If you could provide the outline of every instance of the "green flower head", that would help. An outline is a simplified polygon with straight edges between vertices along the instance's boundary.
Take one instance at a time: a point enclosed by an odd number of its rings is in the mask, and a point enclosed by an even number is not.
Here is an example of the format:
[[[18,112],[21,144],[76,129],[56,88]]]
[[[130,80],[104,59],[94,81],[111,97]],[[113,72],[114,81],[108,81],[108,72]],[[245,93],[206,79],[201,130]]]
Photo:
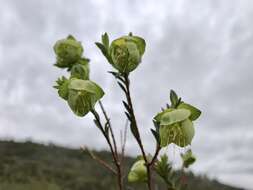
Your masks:
[[[160,126],[159,129],[160,143],[162,147],[166,147],[168,144],[173,143],[181,147],[186,147],[184,146],[190,145],[195,133],[195,130],[193,125],[193,121],[197,119],[200,115],[201,111],[189,104],[187,104],[182,102],[176,107],[178,108],[168,108],[157,114],[154,119],[158,122]]]
[[[83,52],[83,48],[80,42],[77,41],[73,36],[69,35],[66,39],[62,39],[57,41],[54,46],[54,51],[57,57],[57,63],[54,65],[60,68],[71,68],[74,63],[78,61],[81,57]]]
[[[167,104],[167,109],[163,109],[163,111],[159,113],[154,117],[154,121],[158,127],[157,126],[157,130],[154,135],[159,137],[157,138],[156,136],[157,141],[159,142],[161,147],[165,147],[170,144],[173,143],[181,147],[184,147],[191,144],[193,138],[195,133],[195,130],[193,125],[193,121],[194,121],[201,115],[201,111],[195,107],[182,101],[181,100],[173,90],[171,90],[170,93],[170,97],[171,105]]]
[[[155,118],[156,121],[159,122],[160,127],[159,129],[160,141],[161,147],[165,147],[171,143],[173,143],[181,147],[184,147],[190,144],[194,136],[195,131],[193,125],[192,121],[189,118],[191,114],[190,110],[184,109],[177,109],[169,108],[158,114]]]
[[[147,179],[147,169],[145,165],[145,161],[142,159],[134,163],[130,170],[129,174],[128,175],[128,181],[131,182],[145,182]]]
[[[102,89],[95,83],[91,81],[87,80],[76,79],[74,78],[75,79],[70,79],[70,82],[68,87],[69,91],[68,98],[68,103],[71,109],[76,115],[81,117],[86,115],[87,113],[93,109],[97,101],[103,97],[104,93]]]
[[[128,73],[132,71],[137,68],[137,67],[140,63],[143,55],[145,51],[145,40],[137,36],[133,36],[129,35],[131,36],[124,36],[113,41],[112,42],[109,49],[109,53],[112,66],[122,73]]]

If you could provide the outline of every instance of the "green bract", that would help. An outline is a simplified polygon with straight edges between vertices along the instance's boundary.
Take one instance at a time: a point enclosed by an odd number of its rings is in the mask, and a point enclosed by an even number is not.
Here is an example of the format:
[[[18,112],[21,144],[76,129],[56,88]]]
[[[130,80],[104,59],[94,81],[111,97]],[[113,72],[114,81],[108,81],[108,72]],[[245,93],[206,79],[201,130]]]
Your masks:
[[[191,119],[193,121],[195,120],[201,115],[201,111],[195,107],[189,104],[185,103],[182,102],[178,107],[179,108],[181,108],[189,110],[191,113],[190,117],[188,118]]]
[[[131,182],[145,182],[147,179],[147,169],[145,165],[145,161],[142,159],[134,163],[130,170],[129,174],[128,175],[128,181]]]
[[[54,50],[57,57],[57,63],[54,65],[61,68],[71,68],[74,63],[78,61],[81,57],[83,52],[83,48],[80,42],[77,41],[73,36],[69,35],[66,39],[62,39],[57,41],[54,46]]]
[[[68,103],[73,112],[78,116],[84,116],[90,111],[93,109],[96,102],[103,97],[104,93],[102,89],[95,83],[91,81],[87,80],[75,79],[71,79],[68,88],[69,88]]]
[[[71,78],[75,78],[79,79],[88,80],[89,78],[89,67],[88,60],[84,59],[80,59],[77,63],[72,66],[71,71]]]
[[[137,36],[124,36],[122,37],[117,39],[112,42],[110,48],[109,47],[109,52],[111,63],[115,69],[116,68],[119,72],[124,73],[128,73],[132,71],[137,68],[145,51],[145,40]]]
[[[172,110],[171,110],[167,112],[167,111],[162,114],[160,122],[160,125],[170,125],[184,120],[188,118],[191,114],[191,112],[185,109],[174,109]]]
[[[62,76],[61,78],[58,78],[57,82],[56,80],[57,85],[53,87],[57,89],[58,89],[58,93],[60,97],[66,100],[68,99],[68,94],[69,90],[68,89],[69,81],[66,77]]]
[[[191,114],[190,110],[184,109],[175,109],[169,108],[158,114],[157,115],[154,119],[158,122],[160,126],[159,130],[160,142],[161,147],[165,147],[171,143],[173,143],[181,147],[184,147],[190,144],[194,136],[195,131],[193,125],[192,121],[189,118]]]

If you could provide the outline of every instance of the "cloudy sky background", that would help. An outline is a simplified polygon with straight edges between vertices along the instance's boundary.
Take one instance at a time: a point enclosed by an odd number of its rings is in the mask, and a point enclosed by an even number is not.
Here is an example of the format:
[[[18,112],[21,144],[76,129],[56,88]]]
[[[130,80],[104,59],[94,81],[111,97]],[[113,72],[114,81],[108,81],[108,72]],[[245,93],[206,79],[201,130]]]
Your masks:
[[[94,44],[106,30],[112,38],[132,32],[145,38],[147,43],[147,49],[142,63],[132,75],[132,93],[138,120],[140,124],[145,147],[149,152],[153,151],[153,140],[148,130],[152,125],[151,119],[168,100],[169,89],[174,89],[185,101],[197,106],[203,111],[202,117],[196,124],[196,136],[193,143],[193,149],[198,158],[198,162],[194,165],[193,169],[196,173],[205,174],[226,183],[252,189],[253,185],[253,154],[252,150],[253,142],[253,99],[253,68],[252,64],[253,56],[253,2],[249,0],[195,0],[141,1],[127,0],[123,1],[85,0],[62,1],[58,0],[0,0],[0,138],[22,140],[29,138],[39,142],[53,142],[57,144],[74,147],[85,145],[98,149],[107,148],[104,140],[92,123],[92,115],[83,118],[79,118],[73,115],[65,102],[58,98],[56,92],[52,87],[56,78],[66,73],[52,66],[55,60],[52,48],[55,41],[68,35],[72,34],[82,41],[85,48],[84,54],[91,59],[91,78],[102,86],[106,93],[103,101],[110,114],[117,132],[124,127],[125,120],[122,112],[121,99],[122,95],[112,77],[105,71],[112,70]],[[127,146],[127,152],[132,155],[138,153],[135,142],[129,134]],[[171,159],[176,158],[175,154],[171,154]],[[170,147],[173,153],[176,147]]]

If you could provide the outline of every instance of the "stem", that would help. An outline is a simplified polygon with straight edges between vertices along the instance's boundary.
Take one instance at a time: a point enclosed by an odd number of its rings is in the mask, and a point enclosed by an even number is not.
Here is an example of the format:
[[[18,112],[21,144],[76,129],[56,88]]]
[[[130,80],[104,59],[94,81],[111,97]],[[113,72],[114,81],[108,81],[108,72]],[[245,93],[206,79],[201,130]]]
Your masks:
[[[158,144],[157,144],[155,153],[150,163],[148,164],[151,166],[153,166],[156,160],[161,149],[160,145]]]
[[[123,135],[121,130],[121,156],[120,160],[122,167],[122,171],[123,169],[124,162],[125,152],[126,142],[127,134],[128,120],[127,118],[125,125]]]
[[[95,160],[104,167],[111,171],[112,173],[116,175],[117,174],[115,170],[107,163],[103,160],[97,156],[90,150],[86,147],[81,147],[81,150],[86,151],[87,151],[93,160]]]
[[[111,124],[110,120],[108,116],[102,103],[103,102],[99,100],[99,104],[101,108],[102,111],[107,123],[108,123],[110,132],[112,137],[113,143],[115,154],[118,160],[118,153],[117,146],[113,130]]]
[[[117,180],[118,188],[119,190],[123,190],[123,182],[121,166],[120,162],[118,161],[118,157],[116,155],[115,150],[114,150],[109,136],[104,129],[100,119],[99,115],[94,108],[92,111],[91,109],[91,111],[95,118],[96,123],[99,129],[100,129],[108,144],[113,158],[114,163],[117,169]]]
[[[157,144],[155,153],[151,161],[148,163],[147,168],[149,168],[150,172],[149,170],[150,174],[150,182],[151,186],[153,186],[153,182],[152,173],[153,167],[161,149],[161,148],[159,144]]]
[[[147,168],[147,175],[148,179],[147,181],[148,189],[151,190],[153,189],[151,168],[149,165],[149,162],[146,155],[141,139],[137,123],[136,118],[134,112],[134,110],[131,98],[130,89],[130,84],[129,75],[127,74],[123,74],[124,81],[125,87],[125,93],[127,101],[128,104],[130,109],[129,111],[130,117],[131,115],[131,120],[132,124],[136,127],[136,131],[137,135],[136,136],[134,135],[135,138],[141,150],[142,154],[143,157]]]

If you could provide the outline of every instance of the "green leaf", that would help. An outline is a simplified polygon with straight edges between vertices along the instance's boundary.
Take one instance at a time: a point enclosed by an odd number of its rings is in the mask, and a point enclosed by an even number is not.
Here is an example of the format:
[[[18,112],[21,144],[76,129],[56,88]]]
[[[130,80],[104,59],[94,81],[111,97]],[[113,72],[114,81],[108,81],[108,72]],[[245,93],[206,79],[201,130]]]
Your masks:
[[[175,109],[177,110],[173,110],[165,113],[161,115],[161,120],[160,125],[170,125],[184,120],[188,118],[191,114],[191,112],[189,110],[185,109]]]
[[[160,140],[159,133],[153,129],[150,129],[152,133],[156,140],[157,144],[160,144]]]
[[[104,46],[107,50],[108,52],[109,48],[109,37],[107,33],[106,32],[103,36],[102,34],[102,42]]]
[[[201,111],[195,107],[189,104],[185,103],[181,103],[178,107],[179,108],[181,108],[189,110],[191,113],[190,117],[188,118],[191,119],[193,121],[197,119],[198,119],[201,114]]]
[[[95,42],[96,46],[100,49],[104,56],[107,57],[107,52],[106,48],[103,44],[99,42]]]
[[[176,107],[178,101],[178,97],[174,90],[171,90],[170,93],[170,100],[173,108],[177,108]]]
[[[163,178],[164,179],[168,179],[170,171],[171,171],[171,167],[168,161],[168,156],[165,154],[160,157],[160,160],[157,161],[155,166],[155,170],[159,176]]]
[[[139,139],[140,135],[139,137],[139,133],[136,125],[132,122],[130,124],[130,128],[132,133],[136,139]]]

